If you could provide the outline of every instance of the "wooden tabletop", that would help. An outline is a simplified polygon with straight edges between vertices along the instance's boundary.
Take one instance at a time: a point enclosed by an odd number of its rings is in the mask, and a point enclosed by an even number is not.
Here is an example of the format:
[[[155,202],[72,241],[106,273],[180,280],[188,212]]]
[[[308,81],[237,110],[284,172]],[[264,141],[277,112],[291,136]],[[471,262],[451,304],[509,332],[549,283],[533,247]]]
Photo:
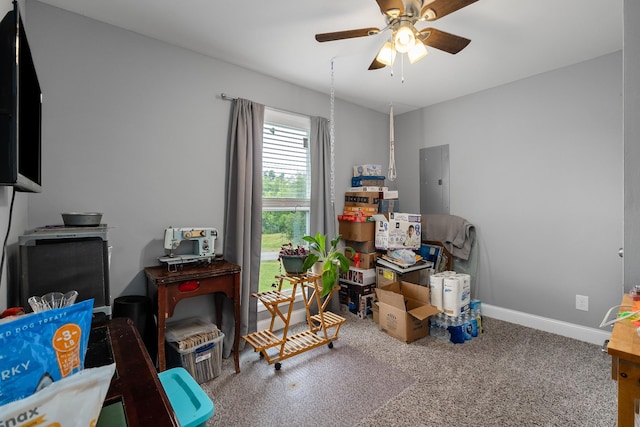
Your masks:
[[[120,401],[125,411],[128,427],[178,427],[179,423],[167,396],[139,335],[132,321],[127,318],[116,318],[104,323],[92,326],[92,333],[98,333],[98,339],[90,339],[90,347],[96,346],[94,356],[93,364],[86,360],[86,367],[100,366],[104,363],[116,363],[116,372],[111,382],[105,401],[105,405]],[[89,357],[89,349],[86,356]],[[106,332],[106,335],[99,333]]]
[[[620,357],[625,360],[640,364],[640,337],[637,332],[637,327],[632,320],[626,319],[615,323],[610,340],[607,347],[609,355]],[[634,302],[632,298],[629,294],[624,294],[622,302],[623,307],[620,308],[620,312],[631,311]]]
[[[166,265],[148,267],[144,268],[145,274],[157,284],[167,284],[186,281],[187,280],[194,280],[241,272],[238,265],[222,260],[224,261],[215,261],[209,264],[191,266],[187,265],[175,271],[169,271]]]

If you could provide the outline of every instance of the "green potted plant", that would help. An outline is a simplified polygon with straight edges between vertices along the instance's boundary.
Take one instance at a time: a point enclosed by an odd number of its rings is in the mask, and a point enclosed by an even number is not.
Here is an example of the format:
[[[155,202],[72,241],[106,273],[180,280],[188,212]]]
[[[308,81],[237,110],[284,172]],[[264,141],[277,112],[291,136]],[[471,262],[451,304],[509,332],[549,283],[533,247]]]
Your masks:
[[[282,245],[279,252],[278,260],[280,260],[286,273],[291,274],[301,274],[308,270],[303,268],[304,261],[310,252],[306,247],[299,245],[295,246],[291,242]]]
[[[330,293],[338,279],[340,271],[346,272],[349,268],[349,259],[345,256],[345,252],[355,253],[353,249],[349,247],[339,247],[338,245],[341,240],[341,234],[330,241],[330,245],[327,244],[328,236],[318,233],[314,236],[308,235],[302,238],[309,243],[310,253],[306,256],[302,269],[306,271],[319,261],[322,267],[321,271],[322,283],[322,287],[321,298]]]

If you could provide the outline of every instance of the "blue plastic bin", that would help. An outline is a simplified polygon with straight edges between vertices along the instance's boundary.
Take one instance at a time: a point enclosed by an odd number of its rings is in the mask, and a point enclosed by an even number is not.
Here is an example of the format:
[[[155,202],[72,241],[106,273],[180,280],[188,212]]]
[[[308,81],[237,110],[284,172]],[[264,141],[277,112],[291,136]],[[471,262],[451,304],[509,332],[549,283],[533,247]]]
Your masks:
[[[183,368],[179,367],[167,370],[157,374],[160,380],[172,406],[176,414],[181,427],[204,427],[207,421],[214,413],[215,409],[212,401],[188,372]]]

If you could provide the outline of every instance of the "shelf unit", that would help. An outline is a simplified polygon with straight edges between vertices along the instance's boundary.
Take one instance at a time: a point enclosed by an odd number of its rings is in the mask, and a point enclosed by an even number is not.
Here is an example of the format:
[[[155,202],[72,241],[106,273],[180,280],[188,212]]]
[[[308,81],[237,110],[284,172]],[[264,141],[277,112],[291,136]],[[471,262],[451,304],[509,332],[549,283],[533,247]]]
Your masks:
[[[243,336],[243,338],[270,364],[275,364],[275,370],[281,369],[281,361],[315,348],[327,344],[329,348],[333,348],[333,341],[337,339],[341,325],[346,322],[345,318],[326,310],[327,306],[333,295],[340,287],[336,285],[323,301],[321,297],[322,285],[321,276],[309,273],[299,275],[277,275],[278,285],[277,290],[251,294],[262,302],[271,315],[270,328]],[[303,332],[288,336],[289,322],[295,301],[295,297],[298,286],[303,288],[302,295],[306,313],[308,329]],[[274,331],[275,322],[278,317],[284,324],[283,330],[278,332]],[[282,292],[283,284],[291,283],[292,289],[291,296]],[[318,314],[311,315],[311,309],[314,305],[318,310]]]

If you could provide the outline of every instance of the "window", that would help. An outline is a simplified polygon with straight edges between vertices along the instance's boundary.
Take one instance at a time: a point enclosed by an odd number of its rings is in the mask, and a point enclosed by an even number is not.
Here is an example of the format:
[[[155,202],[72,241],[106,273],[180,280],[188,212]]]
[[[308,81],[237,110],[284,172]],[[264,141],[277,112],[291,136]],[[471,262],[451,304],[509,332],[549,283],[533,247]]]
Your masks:
[[[280,274],[280,264],[277,259],[280,246],[291,241],[294,245],[305,243],[301,238],[309,233],[310,177],[309,143],[310,125],[310,118],[266,108],[263,132],[263,178],[262,247],[259,292],[271,290],[275,275]]]

